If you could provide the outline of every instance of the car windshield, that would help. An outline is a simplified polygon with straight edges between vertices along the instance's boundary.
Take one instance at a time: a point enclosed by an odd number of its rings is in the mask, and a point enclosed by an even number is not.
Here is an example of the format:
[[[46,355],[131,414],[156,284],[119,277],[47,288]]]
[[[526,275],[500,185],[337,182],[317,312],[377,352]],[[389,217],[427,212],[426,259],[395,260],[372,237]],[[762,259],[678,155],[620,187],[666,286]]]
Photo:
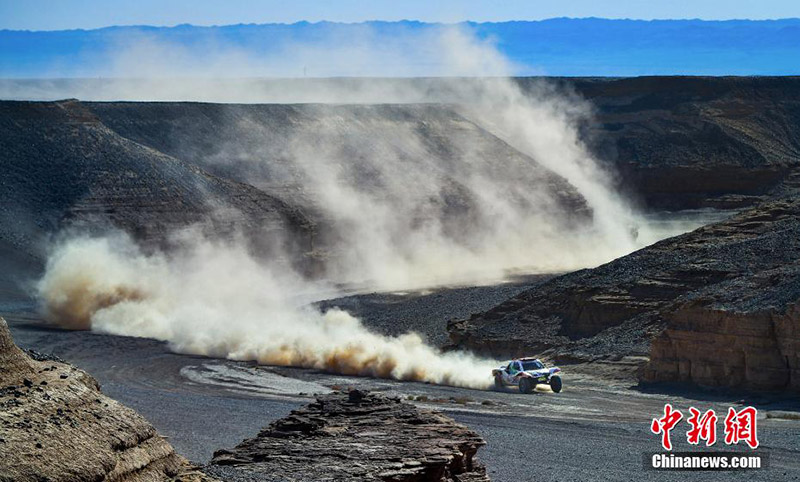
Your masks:
[[[524,361],[522,362],[523,366],[523,370],[527,371],[532,370],[538,370],[544,368],[543,364],[539,361],[538,360],[535,360],[531,361]]]

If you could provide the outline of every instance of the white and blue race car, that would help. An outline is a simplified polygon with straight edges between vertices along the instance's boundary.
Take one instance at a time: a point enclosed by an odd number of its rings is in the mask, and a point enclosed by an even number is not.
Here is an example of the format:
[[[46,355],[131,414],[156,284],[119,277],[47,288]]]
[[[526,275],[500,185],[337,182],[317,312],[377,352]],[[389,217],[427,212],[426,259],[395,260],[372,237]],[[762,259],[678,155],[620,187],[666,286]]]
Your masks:
[[[548,384],[553,392],[558,393],[562,390],[562,381],[560,375],[556,375],[561,371],[558,367],[547,368],[539,359],[529,358],[514,359],[492,371],[495,382],[495,387],[501,389],[506,386],[518,386],[520,392],[525,393],[531,393],[538,384]]]

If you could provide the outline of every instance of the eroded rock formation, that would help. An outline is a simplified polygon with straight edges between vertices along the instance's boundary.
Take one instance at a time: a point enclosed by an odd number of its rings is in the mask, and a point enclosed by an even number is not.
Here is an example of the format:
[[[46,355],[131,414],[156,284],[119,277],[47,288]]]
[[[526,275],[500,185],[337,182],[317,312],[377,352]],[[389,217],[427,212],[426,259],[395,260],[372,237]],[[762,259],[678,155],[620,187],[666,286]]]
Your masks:
[[[0,317],[0,481],[124,481],[149,482],[172,480],[195,481],[209,481],[213,480],[193,469],[147,421],[135,412],[101,393],[97,381],[83,371],[63,362],[49,359],[35,360],[20,350],[13,342],[5,320]]]
[[[787,389],[800,392],[800,274],[800,266],[796,263],[766,271],[751,278],[726,282],[714,290],[705,290],[688,297],[688,300],[663,313],[668,327],[652,342],[651,359],[644,372],[644,379],[650,381],[688,381],[711,386],[733,386],[759,390]]]
[[[476,451],[486,443],[479,435],[442,414],[419,408],[399,400],[357,390],[346,393],[336,393],[320,397],[314,402],[265,428],[254,438],[245,440],[233,449],[216,451],[208,469],[210,473],[230,481],[265,480],[364,481],[371,480],[396,481],[489,481],[484,469],[475,459]]]
[[[794,199],[772,201],[721,222],[666,240],[599,267],[554,278],[469,319],[450,322],[451,339],[456,345],[499,356],[542,354],[558,359],[587,361],[649,355],[651,360],[641,376],[648,381],[687,381],[705,385],[741,387],[762,390],[797,390],[800,346],[800,201]]]
[[[800,79],[785,77],[676,77],[640,77],[617,79],[567,79],[562,81],[590,101],[594,115],[586,130],[585,137],[598,157],[611,163],[621,177],[620,188],[629,191],[651,209],[740,208],[761,203],[773,195],[800,187],[800,119],[797,114],[800,103]]]

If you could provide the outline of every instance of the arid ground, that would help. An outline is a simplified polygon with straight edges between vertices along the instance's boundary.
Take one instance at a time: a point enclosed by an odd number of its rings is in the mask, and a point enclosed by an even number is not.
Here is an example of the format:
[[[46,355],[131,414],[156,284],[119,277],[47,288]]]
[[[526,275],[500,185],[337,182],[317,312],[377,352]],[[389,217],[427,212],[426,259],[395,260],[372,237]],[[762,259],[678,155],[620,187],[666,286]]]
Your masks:
[[[502,391],[463,389],[428,384],[335,375],[313,370],[259,366],[245,363],[173,354],[163,342],[50,328],[32,311],[31,303],[3,304],[3,310],[19,346],[57,355],[88,371],[100,381],[103,392],[144,414],[181,454],[198,464],[206,464],[215,450],[236,445],[262,427],[310,401],[313,394],[353,386],[411,399],[416,404],[441,410],[479,433],[488,443],[478,454],[494,481],[546,480],[560,481],[581,479],[587,475],[608,480],[684,480],[686,473],[667,474],[644,469],[643,456],[660,449],[658,437],[648,431],[651,419],[660,415],[666,401],[685,412],[691,406],[723,413],[729,406],[754,405],[759,409],[760,454],[769,454],[769,469],[746,474],[747,480],[794,480],[800,477],[800,420],[797,416],[800,405],[794,397],[783,395],[759,395],[690,389],[674,385],[639,386],[634,377],[626,377],[616,364],[595,363],[563,366],[565,389],[557,395],[544,388],[526,396],[511,388]],[[361,306],[368,306],[372,317],[422,308],[443,323],[464,299],[461,290],[442,290],[434,296],[397,298],[385,309],[385,295],[360,296]],[[699,480],[733,480],[745,473],[692,473]],[[484,296],[522,289],[524,285],[480,288]],[[676,450],[687,447],[682,430],[672,431]],[[726,449],[718,443],[714,450]]]

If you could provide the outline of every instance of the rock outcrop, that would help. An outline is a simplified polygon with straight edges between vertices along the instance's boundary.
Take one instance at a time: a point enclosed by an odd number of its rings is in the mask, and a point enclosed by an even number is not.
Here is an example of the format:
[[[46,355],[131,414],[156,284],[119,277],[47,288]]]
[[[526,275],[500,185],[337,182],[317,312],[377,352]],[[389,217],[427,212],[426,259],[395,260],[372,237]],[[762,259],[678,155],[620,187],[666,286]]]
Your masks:
[[[796,261],[785,266],[766,270],[748,279],[737,279],[725,282],[713,289],[705,289],[688,297],[662,313],[668,326],[652,343],[650,363],[644,368],[643,379],[647,381],[688,381],[709,386],[725,386],[742,387],[754,390],[773,390],[784,389],[800,393],[800,273],[800,263]]]
[[[641,200],[651,210],[673,210],[708,207],[721,208],[738,208],[756,205],[774,195],[800,187],[800,83],[798,77],[637,77],[620,79],[564,79],[560,81],[591,103],[594,115],[585,127],[584,136],[597,156],[609,163],[620,176],[620,187]]]
[[[40,361],[34,360],[14,344],[5,321],[0,317],[0,481],[124,481],[149,482],[173,480],[192,481],[209,481],[214,480],[193,469],[147,421],[135,412],[102,394],[95,379],[86,373],[66,363],[45,357]]]
[[[449,323],[451,339],[456,345],[496,356],[541,354],[565,361],[578,360],[620,359],[626,356],[651,356],[641,376],[646,381],[686,381],[706,385],[743,387],[758,390],[797,390],[800,349],[800,201],[793,199],[768,202],[722,222],[660,242],[602,266],[554,278],[516,296],[486,312]]]
[[[474,432],[437,412],[418,408],[400,400],[358,390],[347,393],[338,392],[320,397],[314,402],[265,428],[254,438],[245,440],[233,449],[216,451],[207,471],[228,481],[261,480],[367,481],[371,480],[394,481],[489,481],[484,469],[475,459],[476,451],[486,443]]]

